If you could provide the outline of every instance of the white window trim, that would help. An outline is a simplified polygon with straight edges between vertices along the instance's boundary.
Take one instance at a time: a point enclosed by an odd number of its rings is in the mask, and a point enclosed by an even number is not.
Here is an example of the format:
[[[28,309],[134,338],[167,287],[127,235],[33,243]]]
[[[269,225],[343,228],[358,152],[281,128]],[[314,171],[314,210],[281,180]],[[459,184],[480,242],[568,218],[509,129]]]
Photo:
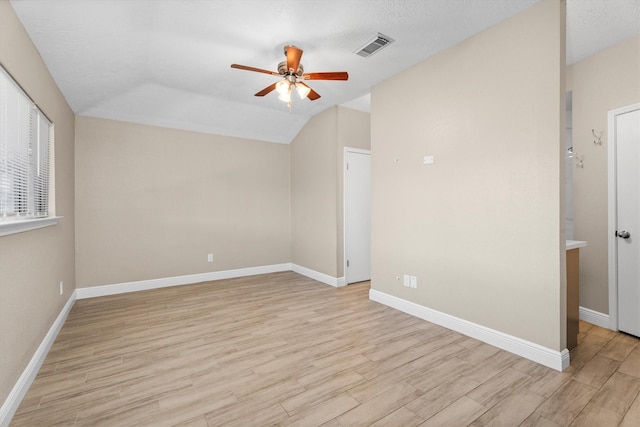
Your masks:
[[[23,219],[14,219],[15,217],[4,218],[0,216],[0,237],[56,225],[63,217],[55,215],[55,133],[50,133],[49,158],[49,185],[48,216],[44,217],[31,217]],[[53,123],[6,69],[0,63],[0,73],[4,74],[9,80],[28,101],[32,104],[32,108],[36,109],[39,115],[43,118],[53,127]]]
[[[59,216],[53,216],[51,217],[30,219],[11,221],[4,223],[0,222],[0,237],[3,236],[19,233],[55,225],[57,224],[59,220],[63,218]]]

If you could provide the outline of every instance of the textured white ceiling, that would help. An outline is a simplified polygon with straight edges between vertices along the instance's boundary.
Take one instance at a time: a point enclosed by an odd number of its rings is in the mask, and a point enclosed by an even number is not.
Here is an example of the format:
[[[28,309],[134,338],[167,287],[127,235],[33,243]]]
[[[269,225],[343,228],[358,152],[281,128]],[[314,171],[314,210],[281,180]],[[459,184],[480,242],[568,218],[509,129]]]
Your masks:
[[[151,0],[11,0],[13,6],[75,114],[289,144],[310,117],[331,106],[342,105],[368,111],[371,87],[421,61],[533,5],[537,0]],[[640,33],[640,0],[568,0],[567,60],[571,63],[632,36]],[[261,99],[252,95],[278,79],[273,76],[229,68],[236,63],[275,71],[278,63],[284,59],[283,47],[291,43],[305,50],[301,62],[307,72],[348,71],[349,81],[312,81],[308,84],[323,96],[317,101],[293,99],[291,113],[273,92]],[[353,53],[378,32],[397,40],[385,49],[367,59]]]

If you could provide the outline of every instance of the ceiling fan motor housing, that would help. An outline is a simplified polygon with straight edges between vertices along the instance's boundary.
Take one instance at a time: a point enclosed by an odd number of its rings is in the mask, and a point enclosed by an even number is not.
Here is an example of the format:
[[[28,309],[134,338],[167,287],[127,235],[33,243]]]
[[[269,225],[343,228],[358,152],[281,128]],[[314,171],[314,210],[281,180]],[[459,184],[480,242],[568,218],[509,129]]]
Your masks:
[[[278,70],[279,74],[284,76],[290,74],[287,68],[287,61],[283,61],[278,64]],[[293,74],[295,74],[295,76],[300,77],[304,73],[304,69],[302,64],[299,64],[297,72]]]

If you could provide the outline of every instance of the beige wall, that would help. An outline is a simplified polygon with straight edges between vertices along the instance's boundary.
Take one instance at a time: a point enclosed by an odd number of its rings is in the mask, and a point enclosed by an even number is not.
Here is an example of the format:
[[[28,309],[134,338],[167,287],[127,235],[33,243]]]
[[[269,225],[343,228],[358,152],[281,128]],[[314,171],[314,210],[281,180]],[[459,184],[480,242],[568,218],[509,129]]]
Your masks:
[[[564,168],[562,160],[564,124],[564,3],[557,0],[544,0],[535,6],[388,80],[373,89],[371,110],[373,166],[372,225],[373,289],[557,350],[565,348],[564,309],[566,284],[564,262],[563,198]],[[396,278],[405,274],[418,276],[418,289],[405,288]],[[435,155],[435,164],[424,166],[421,160],[428,154]]]
[[[337,182],[337,107],[332,107],[311,118],[290,145],[291,169],[291,261],[296,264],[333,277],[338,277],[337,248],[337,198],[336,194]]]
[[[569,67],[567,73],[567,90],[572,90],[573,102],[573,144],[575,155],[584,156],[582,169],[573,165],[573,184],[574,236],[576,240],[587,240],[587,247],[580,249],[580,305],[601,313],[609,314],[608,297],[608,160],[607,152],[608,136],[607,111],[640,102],[640,35],[589,57]],[[603,133],[602,145],[593,145],[592,129]]]
[[[107,120],[76,117],[76,262],[78,287],[84,287],[276,264],[290,262],[289,213],[289,147],[285,145],[161,128]],[[213,253],[214,263],[207,263],[207,253]]]
[[[9,2],[1,1],[0,6],[0,62],[36,103],[45,114],[53,121],[55,129],[55,192],[56,214],[64,217],[56,226],[0,237],[0,404],[4,401],[75,288],[74,255],[74,116],[14,12]],[[59,296],[59,281],[64,281],[65,293]]]
[[[344,277],[343,219],[343,152],[345,147],[364,149],[370,149],[370,114],[343,107],[332,107],[310,119],[306,125],[290,145],[291,151],[292,263],[337,278]]]

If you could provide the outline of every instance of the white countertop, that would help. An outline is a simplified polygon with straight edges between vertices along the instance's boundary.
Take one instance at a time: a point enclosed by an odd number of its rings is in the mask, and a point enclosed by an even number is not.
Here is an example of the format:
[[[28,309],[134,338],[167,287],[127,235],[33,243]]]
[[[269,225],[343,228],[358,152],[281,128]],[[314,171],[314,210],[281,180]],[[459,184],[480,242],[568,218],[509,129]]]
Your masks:
[[[586,241],[566,240],[566,250],[576,249],[581,247],[585,247],[587,244],[587,242]]]

